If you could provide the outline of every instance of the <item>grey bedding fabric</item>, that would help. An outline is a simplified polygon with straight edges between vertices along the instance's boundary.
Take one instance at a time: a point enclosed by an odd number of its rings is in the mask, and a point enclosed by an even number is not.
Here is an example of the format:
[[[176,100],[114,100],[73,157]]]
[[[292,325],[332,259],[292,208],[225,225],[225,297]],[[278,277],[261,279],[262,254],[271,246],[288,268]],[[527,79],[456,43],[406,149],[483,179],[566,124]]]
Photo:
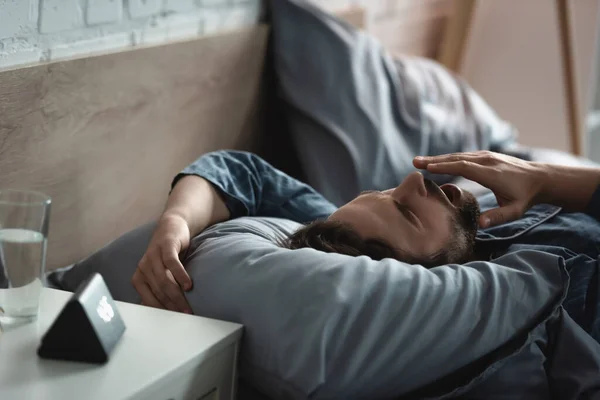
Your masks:
[[[217,225],[194,238],[184,263],[194,282],[194,289],[187,295],[195,314],[243,323],[245,327],[240,366],[241,377],[273,399],[338,398],[384,398],[407,393],[460,369],[500,348],[504,352],[493,362],[482,366],[459,387],[457,393],[486,380],[511,357],[523,354],[522,346],[545,331],[539,316],[559,306],[565,283],[557,257],[534,251],[522,251],[497,260],[497,264],[485,262],[443,266],[429,270],[388,259],[379,262],[366,258],[323,253],[310,249],[292,251],[278,247],[274,242],[298,227],[295,222],[268,218],[241,218]],[[101,273],[116,300],[138,302],[138,297],[129,282],[155,227],[150,224],[128,233],[70,269],[52,275],[51,281],[68,290],[74,290],[92,271]],[[516,338],[519,346],[509,343]]]
[[[466,83],[434,62],[416,57],[391,57],[373,37],[352,27],[304,0],[271,0],[275,67],[278,78],[280,95],[287,105],[289,126],[309,183],[337,206],[350,200],[360,191],[370,189],[386,189],[396,186],[412,169],[412,157],[419,155],[488,149],[499,150],[515,142],[515,130],[498,116]],[[438,183],[449,181],[448,177],[434,176]]]

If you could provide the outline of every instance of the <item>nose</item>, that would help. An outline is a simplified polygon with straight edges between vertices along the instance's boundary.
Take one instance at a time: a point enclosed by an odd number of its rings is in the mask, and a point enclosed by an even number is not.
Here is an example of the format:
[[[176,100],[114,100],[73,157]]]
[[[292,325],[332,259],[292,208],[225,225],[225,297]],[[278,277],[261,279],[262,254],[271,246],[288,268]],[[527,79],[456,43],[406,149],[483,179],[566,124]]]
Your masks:
[[[460,188],[453,184],[445,184],[440,187],[446,196],[452,204],[456,207],[460,207],[463,201],[463,193]]]
[[[416,171],[411,173],[404,179],[402,183],[393,190],[392,195],[397,201],[403,202],[411,196],[427,197],[427,191],[424,182],[423,176],[420,172]]]

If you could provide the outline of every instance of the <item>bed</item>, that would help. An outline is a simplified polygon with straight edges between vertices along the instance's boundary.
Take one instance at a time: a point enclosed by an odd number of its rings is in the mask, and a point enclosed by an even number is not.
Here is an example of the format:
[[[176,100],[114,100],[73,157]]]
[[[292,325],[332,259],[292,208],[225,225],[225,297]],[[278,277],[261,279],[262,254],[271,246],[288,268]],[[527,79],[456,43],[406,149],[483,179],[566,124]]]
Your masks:
[[[143,225],[158,218],[164,205],[172,177],[201,154],[223,148],[248,150],[258,153],[281,169],[312,184],[338,204],[370,183],[357,179],[340,191],[329,182],[320,181],[329,165],[320,165],[320,169],[306,167],[314,164],[306,159],[308,141],[298,141],[297,129],[317,129],[306,119],[294,119],[294,128],[290,128],[290,119],[281,116],[281,98],[276,95],[283,84],[274,80],[273,66],[265,61],[273,47],[269,40],[270,26],[263,24],[245,30],[184,42],[0,72],[0,186],[38,190],[50,195],[53,201],[46,268],[52,270],[78,262],[121,235],[141,225],[144,237],[151,233],[151,225]],[[522,324],[549,304],[560,292],[543,289],[550,280],[563,278],[549,275],[534,283],[541,294],[529,302],[539,304],[521,314]],[[487,133],[477,136],[477,140],[460,140],[459,145],[477,146],[482,142],[500,145],[512,138],[512,127],[502,124]],[[536,159],[550,159],[554,162],[578,163],[586,161],[565,154],[511,146],[504,149]],[[292,378],[281,392],[287,397],[303,398],[305,394]],[[327,17],[329,22],[342,29],[341,37],[356,37],[349,24],[339,25],[333,17]],[[356,25],[362,25],[362,11],[356,10],[342,16]],[[391,175],[372,184],[384,186],[399,177]],[[354,375],[345,374],[336,387],[347,385]],[[263,386],[273,384],[272,375],[262,378]],[[497,334],[509,335],[511,329],[503,328]],[[246,221],[247,229],[256,229],[255,223]],[[500,323],[496,321],[485,326],[491,330]],[[294,111],[305,111],[299,101]],[[500,277],[496,271],[486,270],[491,276]],[[330,125],[321,120],[318,128]],[[487,353],[482,346],[477,356]],[[445,136],[447,130],[433,132]],[[336,393],[324,391],[322,397]],[[137,239],[126,235],[124,240]],[[368,353],[362,361],[369,362]],[[455,272],[466,273],[458,267]]]

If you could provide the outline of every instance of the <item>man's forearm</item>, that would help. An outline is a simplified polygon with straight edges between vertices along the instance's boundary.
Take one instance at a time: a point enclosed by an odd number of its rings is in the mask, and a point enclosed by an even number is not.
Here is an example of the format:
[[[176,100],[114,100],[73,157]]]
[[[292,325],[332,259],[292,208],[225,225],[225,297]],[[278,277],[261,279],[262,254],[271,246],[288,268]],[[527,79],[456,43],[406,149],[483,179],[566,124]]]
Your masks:
[[[231,150],[222,150],[203,155],[178,174],[174,180],[174,184],[178,185],[179,180],[188,175],[194,175],[202,177],[214,187],[222,197],[230,214],[228,218],[235,218],[247,216],[284,218],[303,223],[328,216],[337,209],[321,195],[308,185],[287,175],[256,155],[251,153]]]
[[[191,237],[193,237],[212,225],[230,219],[230,213],[225,203],[214,186],[204,178],[194,175],[189,175],[181,178],[174,187],[167,202],[162,218],[178,217],[185,220],[189,228]]]
[[[594,193],[600,184],[600,168],[578,167],[564,166],[545,164],[537,164],[543,171],[543,184],[539,202],[557,205],[563,207],[566,211],[577,212],[584,211],[588,205]]]

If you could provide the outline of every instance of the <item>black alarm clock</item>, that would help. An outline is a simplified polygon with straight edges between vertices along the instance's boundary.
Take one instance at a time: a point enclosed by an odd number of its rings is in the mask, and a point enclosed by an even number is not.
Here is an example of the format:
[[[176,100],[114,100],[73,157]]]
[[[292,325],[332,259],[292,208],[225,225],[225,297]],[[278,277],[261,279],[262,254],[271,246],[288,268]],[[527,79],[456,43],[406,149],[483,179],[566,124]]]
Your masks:
[[[113,299],[101,275],[96,272],[81,284],[66,304],[43,337],[37,352],[40,357],[45,358],[101,364],[108,361],[109,355],[122,336],[126,328]]]

